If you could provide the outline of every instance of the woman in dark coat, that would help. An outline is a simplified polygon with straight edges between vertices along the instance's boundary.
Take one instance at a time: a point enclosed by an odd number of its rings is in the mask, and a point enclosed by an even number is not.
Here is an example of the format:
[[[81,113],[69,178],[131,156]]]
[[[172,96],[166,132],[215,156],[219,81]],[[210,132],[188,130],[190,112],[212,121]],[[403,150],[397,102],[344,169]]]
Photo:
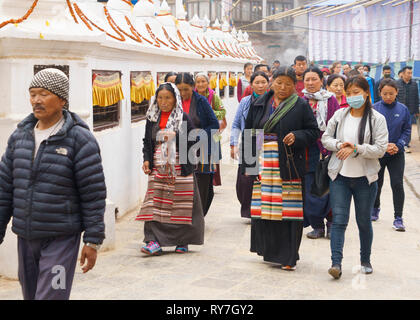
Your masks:
[[[194,142],[188,141],[187,137],[193,126],[187,114],[183,112],[180,94],[173,83],[163,83],[157,90],[146,115],[147,119],[143,149],[143,171],[149,175],[148,188],[144,201],[136,220],[145,221],[144,232],[146,245],[142,247],[142,252],[151,255],[159,255],[162,251],[161,246],[176,246],[176,253],[184,253],[188,251],[188,244],[202,245],[204,240],[204,218],[197,184],[193,174],[193,165],[183,157],[189,150]]]
[[[316,239],[325,237],[325,224],[327,227],[327,238],[330,238],[331,227],[332,223],[332,211],[330,207],[330,200],[329,193],[320,198],[311,194],[311,186],[315,178],[315,172],[321,155],[325,157],[331,153],[322,146],[321,139],[322,135],[325,130],[328,123],[334,114],[340,107],[333,93],[322,88],[323,78],[323,73],[317,67],[311,66],[303,74],[305,88],[302,91],[305,100],[308,101],[317,121],[320,131],[320,135],[316,142],[309,147],[307,152],[308,164],[307,172],[305,176],[305,201],[306,205],[304,215],[304,227],[310,226],[314,229],[305,236],[311,239]],[[338,75],[334,74],[329,77],[334,77]],[[335,64],[332,70],[336,69]]]
[[[259,195],[258,182],[254,186],[253,199],[251,207],[251,251],[263,256],[265,261],[280,264],[283,270],[295,270],[302,235],[303,223],[303,180],[306,170],[306,160],[305,155],[306,149],[318,139],[319,133],[317,122],[309,105],[304,99],[298,97],[295,91],[296,75],[294,70],[289,67],[281,67],[274,73],[272,86],[270,91],[252,103],[245,123],[245,132],[242,139],[244,168],[244,174],[253,175],[261,181],[261,191]],[[259,147],[262,143],[262,157],[260,161],[255,161]],[[254,129],[263,129],[263,139],[260,131]]]
[[[188,114],[195,128],[204,130],[207,137],[207,157],[204,159],[204,153],[198,155],[200,160],[195,169],[195,174],[199,189],[204,215],[206,215],[209,209],[214,196],[213,183],[213,175],[215,171],[215,164],[219,162],[220,158],[217,153],[219,147],[213,136],[218,134],[219,122],[211,106],[206,98],[194,91],[195,87],[195,82],[192,75],[188,73],[179,73],[176,78],[175,83],[180,93],[182,100],[183,111]]]

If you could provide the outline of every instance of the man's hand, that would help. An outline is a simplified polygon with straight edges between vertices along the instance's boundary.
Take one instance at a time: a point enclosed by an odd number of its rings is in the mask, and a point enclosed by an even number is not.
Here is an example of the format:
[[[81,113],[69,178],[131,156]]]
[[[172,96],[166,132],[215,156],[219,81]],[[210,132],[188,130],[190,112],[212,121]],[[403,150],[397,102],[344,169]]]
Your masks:
[[[80,262],[80,266],[82,266],[83,273],[85,273],[92,269],[94,266],[96,262],[97,256],[97,252],[94,248],[84,245],[83,249],[82,250]],[[85,261],[87,258],[87,263],[84,267]]]

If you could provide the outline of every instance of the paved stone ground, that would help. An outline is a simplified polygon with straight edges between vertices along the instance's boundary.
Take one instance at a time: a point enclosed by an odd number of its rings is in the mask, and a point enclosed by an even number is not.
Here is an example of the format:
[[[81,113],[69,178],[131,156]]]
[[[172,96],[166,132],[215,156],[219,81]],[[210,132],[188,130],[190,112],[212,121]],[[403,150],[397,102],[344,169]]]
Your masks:
[[[406,187],[406,197],[404,217],[407,230],[404,234],[392,230],[393,214],[392,196],[387,174],[382,195],[382,209],[380,219],[374,223],[374,239],[372,253],[373,274],[366,276],[360,274],[357,270],[359,262],[359,238],[353,208],[346,236],[343,265],[343,277],[338,281],[333,280],[327,273],[330,263],[330,248],[328,239],[313,240],[303,237],[300,252],[301,259],[295,272],[283,271],[276,266],[262,261],[261,257],[249,252],[250,236],[250,222],[241,218],[235,191],[236,165],[232,163],[222,164],[222,186],[217,187],[214,202],[206,218],[205,241],[204,246],[190,246],[190,253],[182,255],[175,254],[173,247],[165,248],[165,253],[158,257],[147,257],[139,251],[143,237],[143,223],[134,221],[135,212],[129,213],[117,222],[117,250],[100,253],[95,268],[83,275],[79,266],[76,272],[71,299],[142,299],[146,300],[173,299],[191,300],[200,299],[268,299],[420,299],[420,228],[419,201],[412,189]],[[410,180],[420,176],[420,144],[417,139],[413,145],[413,153],[407,155],[407,170]],[[0,278],[0,299],[22,299],[19,282]],[[226,147],[224,159],[228,159]],[[308,227],[303,234],[310,232]]]

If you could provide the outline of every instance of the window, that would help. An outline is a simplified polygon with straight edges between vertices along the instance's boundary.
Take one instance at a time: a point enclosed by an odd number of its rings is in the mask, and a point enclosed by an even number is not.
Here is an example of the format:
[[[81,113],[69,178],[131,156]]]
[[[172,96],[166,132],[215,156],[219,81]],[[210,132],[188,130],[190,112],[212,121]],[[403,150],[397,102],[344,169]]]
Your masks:
[[[93,131],[99,131],[117,126],[119,125],[120,115],[120,101],[124,99],[121,82],[121,71],[102,71],[94,70],[92,73],[93,119]]]
[[[251,16],[252,20],[257,20],[262,18],[262,6],[261,2],[257,2],[253,1],[251,3]]]
[[[229,72],[229,97],[234,97],[234,90],[237,85],[237,78],[236,73],[232,72]]]
[[[251,14],[250,2],[248,1],[241,1],[240,6],[241,4],[241,21],[246,22],[250,22],[251,20]]]
[[[151,97],[154,95],[156,90],[152,75],[150,71],[136,72],[130,72],[130,86],[131,108],[131,122],[137,122],[145,119],[145,117],[150,101]],[[160,72],[162,73],[158,73],[158,81],[163,80],[166,73]]]
[[[209,85],[212,90],[216,90],[217,88],[218,75],[217,72],[213,71],[209,71],[208,73],[209,81],[210,81]]]
[[[200,18],[204,18],[205,15],[209,16],[209,2],[200,2],[199,5],[199,16]]]
[[[219,95],[222,99],[224,97],[225,91],[225,87],[229,85],[228,81],[226,77],[227,77],[226,72],[220,72],[219,75]]]

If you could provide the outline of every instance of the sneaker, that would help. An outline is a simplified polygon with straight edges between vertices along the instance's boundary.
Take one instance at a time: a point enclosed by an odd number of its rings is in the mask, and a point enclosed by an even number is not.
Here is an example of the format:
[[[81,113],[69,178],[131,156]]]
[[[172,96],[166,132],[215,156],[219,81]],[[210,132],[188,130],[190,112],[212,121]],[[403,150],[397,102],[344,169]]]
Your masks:
[[[306,234],[307,237],[311,239],[316,239],[325,237],[325,230],[321,228],[317,229],[315,229],[312,231]]]
[[[159,255],[162,253],[162,249],[157,241],[149,241],[146,245],[141,248],[141,251],[146,254],[151,255]]]
[[[282,264],[281,269],[283,270],[290,271],[294,271],[296,270],[296,266],[283,266]]]
[[[397,219],[396,217],[393,223],[393,228],[397,231],[404,232],[405,230],[405,226],[403,224],[403,219],[401,217],[397,217]]]
[[[371,215],[371,220],[373,221],[377,221],[379,217],[380,208],[373,208]]]
[[[407,153],[411,153],[411,149],[410,151],[409,147],[406,146],[405,149],[406,154]]]
[[[175,250],[176,253],[184,253],[188,252],[188,245],[183,245],[181,246],[177,246]]]
[[[338,279],[340,278],[342,274],[341,265],[335,264],[336,265],[332,265],[332,266],[328,271],[328,272],[334,279]]]
[[[364,274],[371,274],[373,271],[373,269],[370,263],[368,262],[366,263],[361,263],[361,273]]]

